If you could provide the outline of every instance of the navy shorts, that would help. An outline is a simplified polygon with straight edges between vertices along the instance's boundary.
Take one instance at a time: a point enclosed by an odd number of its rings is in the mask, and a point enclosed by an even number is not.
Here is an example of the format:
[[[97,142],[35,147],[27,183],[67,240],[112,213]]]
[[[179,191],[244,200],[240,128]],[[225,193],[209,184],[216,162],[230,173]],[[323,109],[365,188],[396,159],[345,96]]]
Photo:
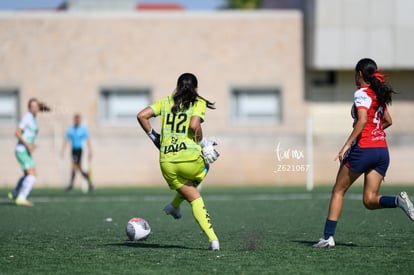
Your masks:
[[[343,161],[344,165],[348,167],[352,171],[362,173],[368,172],[372,169],[376,171],[384,177],[385,177],[389,164],[390,160],[389,155],[388,148],[361,148],[357,145],[353,145],[349,151]]]

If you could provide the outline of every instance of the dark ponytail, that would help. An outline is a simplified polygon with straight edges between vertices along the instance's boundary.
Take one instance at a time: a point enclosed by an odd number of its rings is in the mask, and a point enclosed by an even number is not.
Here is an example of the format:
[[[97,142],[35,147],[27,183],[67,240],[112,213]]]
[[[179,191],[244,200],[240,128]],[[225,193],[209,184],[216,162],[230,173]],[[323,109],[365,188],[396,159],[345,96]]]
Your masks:
[[[193,74],[189,73],[184,73],[178,78],[177,82],[177,86],[175,94],[173,96],[174,104],[171,110],[174,114],[181,111],[189,108],[192,103],[193,105],[196,100],[197,102],[197,98],[201,98],[202,100],[206,101],[207,107],[211,109],[215,109],[214,105],[215,104],[211,102],[198,95],[196,89],[198,85],[197,78]]]
[[[377,65],[374,60],[368,58],[364,58],[359,61],[356,66],[355,71],[356,73],[361,72],[363,78],[365,82],[370,84],[371,89],[375,92],[378,102],[380,106],[390,105],[392,102],[392,94],[396,93],[390,86],[389,84],[384,81],[384,75],[379,72]]]
[[[38,99],[34,98],[30,98],[28,102],[28,108],[29,110],[32,103],[33,102],[37,102],[37,103],[39,106],[39,111],[42,112],[50,112],[51,110],[52,109],[43,102],[40,102]]]

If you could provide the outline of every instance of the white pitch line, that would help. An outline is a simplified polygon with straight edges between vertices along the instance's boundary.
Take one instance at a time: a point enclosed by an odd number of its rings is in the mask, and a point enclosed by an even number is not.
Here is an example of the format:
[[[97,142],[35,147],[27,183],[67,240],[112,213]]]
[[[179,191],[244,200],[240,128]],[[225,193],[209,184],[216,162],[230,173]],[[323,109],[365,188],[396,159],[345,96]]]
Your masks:
[[[147,195],[139,196],[141,195],[133,196],[124,195],[116,196],[97,196],[74,197],[64,197],[60,196],[52,197],[32,197],[31,200],[35,203],[57,203],[74,202],[78,203],[103,202],[110,202],[114,203],[121,202],[135,202],[139,201],[150,202],[164,202],[170,200],[172,196],[160,195]],[[324,199],[329,200],[331,194],[325,193],[289,193],[285,194],[262,194],[242,195],[204,195],[203,197],[205,201],[232,201],[236,200],[241,201],[276,201],[297,200],[301,200]],[[347,194],[344,199],[353,200],[362,200],[362,194]],[[5,198],[0,198],[0,203],[11,202],[11,201]]]

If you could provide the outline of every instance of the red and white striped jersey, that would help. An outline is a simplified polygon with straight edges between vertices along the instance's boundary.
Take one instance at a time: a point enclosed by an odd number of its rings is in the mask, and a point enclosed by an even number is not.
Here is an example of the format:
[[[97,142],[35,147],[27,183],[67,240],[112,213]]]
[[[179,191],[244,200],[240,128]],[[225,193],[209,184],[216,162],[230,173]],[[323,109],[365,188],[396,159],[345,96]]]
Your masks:
[[[386,135],[382,127],[386,106],[379,106],[376,96],[375,92],[368,86],[361,86],[354,94],[354,102],[351,113],[354,120],[354,127],[358,119],[357,112],[357,108],[363,108],[367,110],[368,119],[367,123],[362,131],[358,137],[356,141],[358,146],[362,148],[383,148],[387,147],[386,139]]]

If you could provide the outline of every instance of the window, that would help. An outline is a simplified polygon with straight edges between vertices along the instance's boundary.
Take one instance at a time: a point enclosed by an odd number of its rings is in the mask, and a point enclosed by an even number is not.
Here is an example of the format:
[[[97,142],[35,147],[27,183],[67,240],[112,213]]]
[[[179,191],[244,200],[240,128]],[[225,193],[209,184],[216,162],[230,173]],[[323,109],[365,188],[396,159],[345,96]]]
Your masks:
[[[349,100],[352,100],[352,92],[354,89],[354,72],[324,71],[308,71],[306,75],[305,94],[306,100],[313,102],[349,102]]]
[[[136,125],[136,113],[150,104],[150,93],[149,89],[143,88],[103,88],[100,93],[100,121],[105,124],[116,126]]]
[[[19,102],[18,93],[17,89],[11,88],[0,88],[0,125],[9,126],[15,125],[18,123],[19,109]]]
[[[247,89],[243,88],[244,89],[234,89],[232,93],[232,112],[233,120],[237,122],[271,123],[279,123],[282,121],[281,100],[280,92],[278,89],[260,88],[251,88]]]

